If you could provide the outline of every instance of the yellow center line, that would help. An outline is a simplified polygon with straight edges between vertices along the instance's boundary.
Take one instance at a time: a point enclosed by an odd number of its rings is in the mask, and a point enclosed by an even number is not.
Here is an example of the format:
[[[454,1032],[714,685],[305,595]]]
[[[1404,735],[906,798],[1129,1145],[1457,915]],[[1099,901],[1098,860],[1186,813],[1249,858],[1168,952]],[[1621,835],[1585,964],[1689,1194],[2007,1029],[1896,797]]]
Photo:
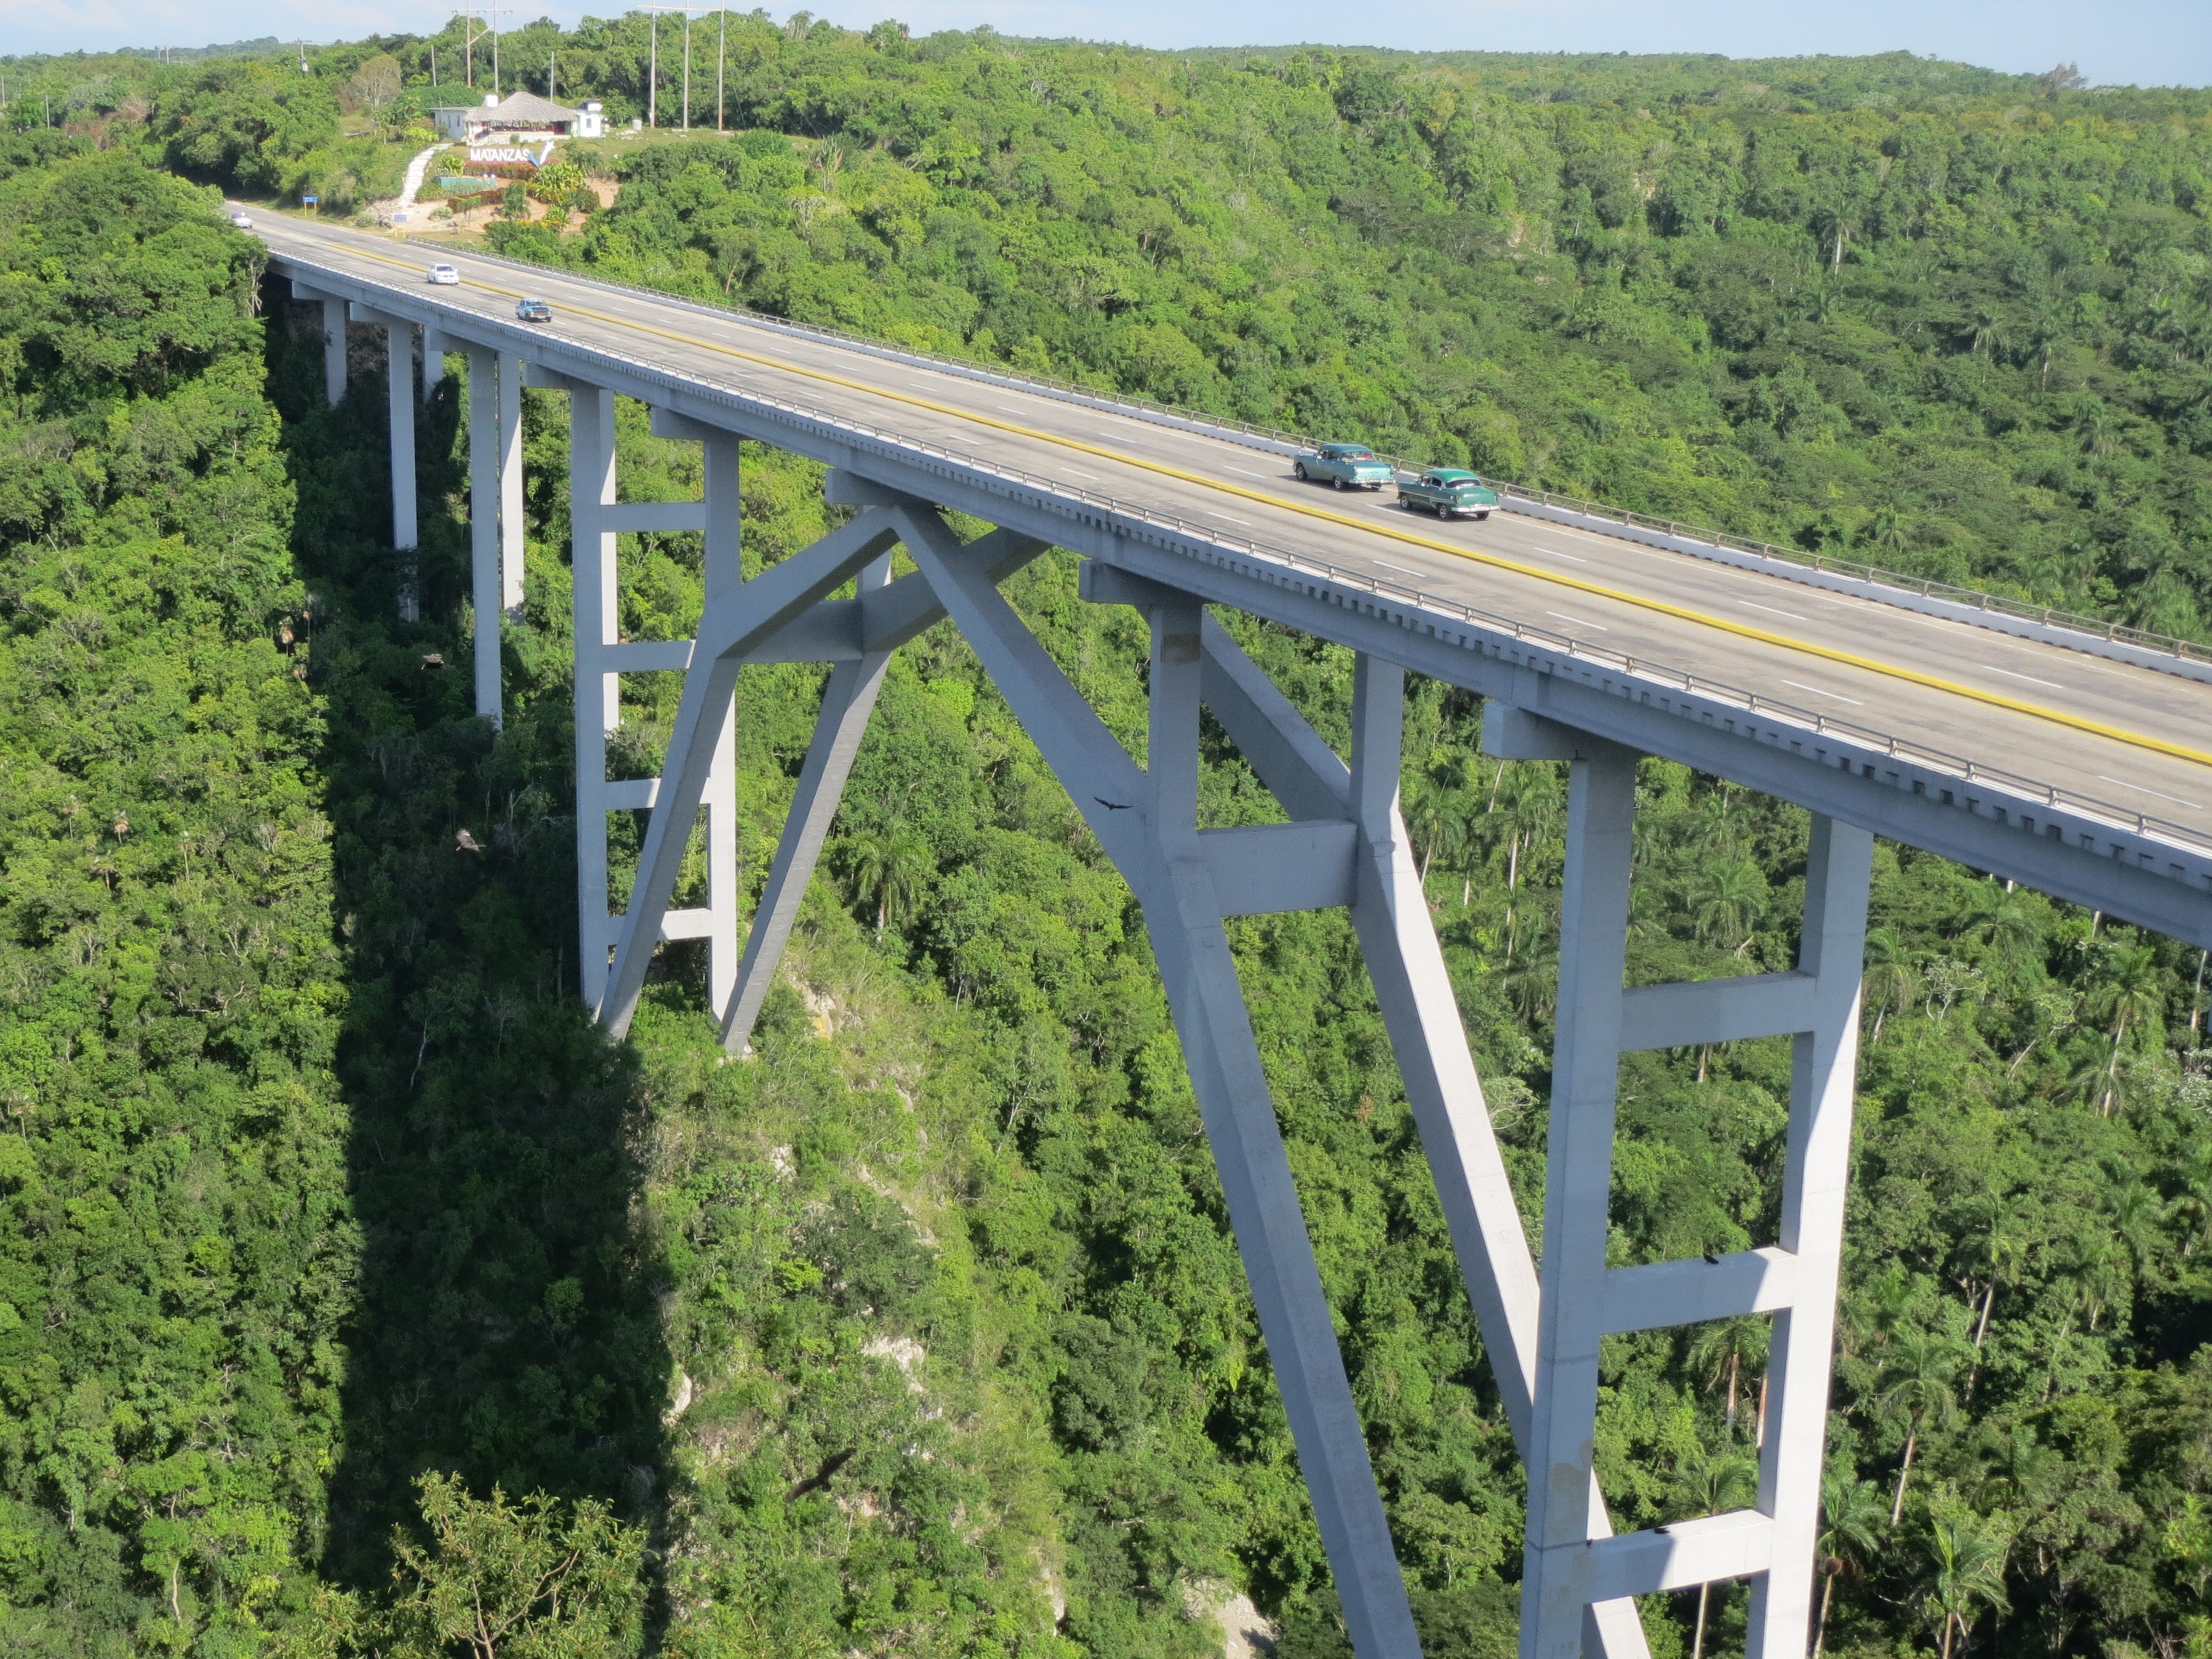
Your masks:
[[[2205,766],[2212,766],[2212,753],[1894,664],[1796,638],[1602,584],[1277,496],[1097,445],[708,340],[563,301],[564,309],[581,317],[744,361],[1139,468],[1267,505],[1713,629],[1722,632],[1882,675]],[[364,258],[410,270],[420,269],[410,263],[364,249],[348,249]],[[470,278],[467,284],[512,299],[525,291]]]

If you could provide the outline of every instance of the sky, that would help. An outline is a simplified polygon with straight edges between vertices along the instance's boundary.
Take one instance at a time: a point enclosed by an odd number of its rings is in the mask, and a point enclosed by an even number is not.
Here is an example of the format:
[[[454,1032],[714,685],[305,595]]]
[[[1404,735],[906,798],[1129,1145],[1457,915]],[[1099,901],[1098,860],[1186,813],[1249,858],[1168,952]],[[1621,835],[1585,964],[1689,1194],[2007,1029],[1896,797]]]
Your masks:
[[[895,15],[918,33],[988,24],[1010,34],[1087,38],[1164,48],[1305,43],[1441,50],[1715,52],[1739,58],[1903,50],[2022,73],[2073,62],[2093,83],[2212,85],[2212,0],[1862,0],[1839,6],[1792,0],[1365,0],[1350,6],[1339,0],[818,0],[815,14],[853,27]],[[320,40],[437,27],[452,12],[451,0],[0,0],[0,53],[213,43],[270,35]],[[610,15],[627,0],[583,6],[522,0],[510,15],[518,21],[548,14],[571,26],[583,10]]]

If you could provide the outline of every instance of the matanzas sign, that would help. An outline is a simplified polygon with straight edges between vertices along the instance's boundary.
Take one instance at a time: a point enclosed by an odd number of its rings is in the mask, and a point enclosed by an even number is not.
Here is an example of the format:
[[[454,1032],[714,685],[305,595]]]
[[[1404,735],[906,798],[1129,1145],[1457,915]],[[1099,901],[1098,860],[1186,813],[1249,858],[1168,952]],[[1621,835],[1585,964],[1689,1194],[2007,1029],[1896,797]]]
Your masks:
[[[520,145],[471,144],[468,149],[468,159],[471,163],[525,164],[533,167],[542,167],[552,153],[553,146],[548,143],[539,153]]]

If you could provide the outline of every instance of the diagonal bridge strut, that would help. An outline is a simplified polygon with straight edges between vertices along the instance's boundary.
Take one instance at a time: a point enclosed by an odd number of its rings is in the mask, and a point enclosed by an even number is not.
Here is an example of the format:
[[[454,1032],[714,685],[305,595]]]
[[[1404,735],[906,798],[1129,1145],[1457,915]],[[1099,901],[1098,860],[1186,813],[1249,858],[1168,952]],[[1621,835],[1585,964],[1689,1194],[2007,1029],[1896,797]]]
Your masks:
[[[708,938],[710,1000],[726,1047],[745,1047],[825,840],[893,650],[950,617],[1140,903],[1352,1643],[1363,1659],[1416,1659],[1421,1650],[1224,923],[1230,915],[1341,906],[1353,921],[1509,1422],[1531,1478],[1521,1651],[1532,1659],[1648,1659],[1635,1596],[1735,1577],[1753,1582],[1750,1655],[1798,1659],[1808,1636],[1870,837],[1816,816],[1802,959],[1795,973],[1625,990],[1622,973],[1636,756],[1625,748],[1500,701],[1486,706],[1485,748],[1498,757],[1570,761],[1569,859],[1541,1275],[1527,1243],[1398,807],[1404,669],[1358,653],[1351,756],[1340,759],[1191,593],[1094,559],[1082,567],[1085,599],[1139,609],[1152,630],[1147,768],[1136,765],[997,590],[1048,544],[1010,526],[963,544],[937,506],[846,471],[830,473],[829,499],[854,511],[848,523],[747,581],[738,565],[736,434],[656,410],[654,432],[703,444],[703,501],[634,506],[616,499],[611,393],[532,366],[527,382],[571,398],[581,989],[610,1034],[626,1033],[660,940]],[[1782,1231],[1774,1246],[1711,1262],[1607,1265],[1614,1070],[1626,1050],[1788,1033],[1797,1044]],[[1595,1464],[1598,1340],[1606,1334],[1758,1312],[1776,1316],[1775,1395],[1754,1509],[1614,1536]],[[740,953],[734,822],[734,697],[744,663],[828,663],[821,714]],[[615,535],[623,529],[703,529],[707,599],[696,639],[637,645],[616,639]],[[619,782],[605,776],[620,673],[672,669],[686,678],[660,778]],[[1287,815],[1286,823],[1207,831],[1197,828],[1200,708],[1211,710]],[[651,812],[626,911],[608,911],[607,813]],[[478,534],[478,615],[492,625],[511,604],[505,536]],[[704,810],[708,902],[699,911],[671,910]],[[479,672],[480,708],[497,719],[497,674]],[[482,496],[510,488],[504,464],[478,472]],[[892,580],[895,545],[916,568]]]

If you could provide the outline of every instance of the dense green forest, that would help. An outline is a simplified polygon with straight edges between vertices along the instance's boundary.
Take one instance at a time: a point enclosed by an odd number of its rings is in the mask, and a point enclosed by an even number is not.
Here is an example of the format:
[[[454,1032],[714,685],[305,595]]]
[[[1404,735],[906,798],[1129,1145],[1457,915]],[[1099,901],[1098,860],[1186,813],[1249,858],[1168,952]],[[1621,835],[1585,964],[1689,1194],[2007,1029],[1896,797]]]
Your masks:
[[[0,177],[0,1646],[21,1654],[447,1654],[481,1594],[517,1653],[1181,1655],[1220,1650],[1211,1609],[1249,1593],[1300,1659],[1346,1650],[1139,914],[969,653],[942,627],[900,653],[751,1063],[722,1063],[689,949],[670,949],[628,1044],[599,1040],[574,1000],[563,405],[529,399],[530,590],[499,733],[468,713],[464,383],[441,387],[422,429],[423,623],[393,621],[380,355],[364,331],[347,402],[324,406],[317,331],[218,216],[214,187],[275,196],[408,148],[432,43],[386,39],[291,59],[47,61],[12,89]],[[727,136],[610,142],[574,157],[621,193],[574,192],[494,225],[504,252],[1425,455],[2197,633],[2212,599],[2212,97],[2073,87],[1924,62],[1152,53],[732,18]],[[1828,1652],[2212,1652],[2211,1171],[2202,956],[1905,850],[1879,853],[1828,1521]],[[1232,934],[1420,1621],[1439,1658],[1512,1651],[1522,1483],[1347,921],[1324,913],[1242,921]],[[1491,1102],[1532,1217],[1540,1177],[1564,798],[1556,768],[1486,761],[1472,698],[1413,688],[1405,800]],[[1627,1062],[1615,1206],[1622,1261],[1744,1247],[1770,1230],[1788,1056],[1771,1042]],[[1644,765],[1632,971],[1639,981],[1778,967],[1791,959],[1804,816],[1656,761]],[[1734,1504],[1759,1431],[1764,1320],[1611,1341],[1601,1473],[1621,1520],[1648,1523]],[[1072,558],[1053,555],[1007,591],[1117,732],[1139,731],[1146,636],[1134,615],[1078,602]],[[807,738],[817,671],[750,669],[739,691],[744,859],[758,880]],[[644,21],[508,33],[509,64],[559,56],[562,92],[636,106]],[[817,468],[748,447],[743,493],[748,568],[785,556],[829,526]],[[685,633],[699,608],[696,537],[623,538],[625,632]],[[1348,663],[1307,639],[1238,623],[1243,641],[1328,735],[1347,728]],[[696,456],[621,410],[626,493],[696,494]],[[676,687],[639,676],[615,747],[626,769],[653,772]],[[1217,744],[1204,781],[1210,823],[1272,816],[1242,760]],[[1694,1597],[1650,1603],[1656,1652],[1691,1650]],[[1741,1650],[1742,1592],[1715,1595],[1705,1651]],[[369,108],[379,58],[404,92]]]

